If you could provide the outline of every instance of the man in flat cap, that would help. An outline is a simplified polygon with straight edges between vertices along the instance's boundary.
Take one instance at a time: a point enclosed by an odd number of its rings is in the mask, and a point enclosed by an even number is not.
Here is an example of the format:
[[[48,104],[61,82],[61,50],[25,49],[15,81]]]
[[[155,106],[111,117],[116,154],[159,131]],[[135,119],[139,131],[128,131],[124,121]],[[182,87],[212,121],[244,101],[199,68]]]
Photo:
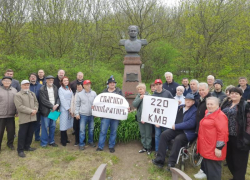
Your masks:
[[[37,149],[35,148],[29,147],[31,146],[34,130],[34,124],[36,123],[37,119],[36,114],[38,110],[38,102],[35,94],[29,90],[30,86],[30,82],[27,80],[23,80],[21,83],[21,91],[16,94],[14,100],[15,105],[18,112],[19,118],[19,122],[18,143],[18,147],[17,152],[18,150],[18,156],[23,158],[26,156],[23,151],[33,151]]]
[[[46,84],[41,87],[40,89],[39,98],[39,102],[41,118],[41,136],[40,143],[42,147],[47,147],[45,146],[49,145],[53,147],[59,146],[55,143],[54,139],[54,135],[56,127],[56,121],[52,120],[53,119],[48,118],[50,111],[54,111],[58,109],[60,102],[58,94],[58,88],[53,84],[54,82],[54,77],[50,75],[46,77]]]
[[[2,84],[0,87],[0,152],[1,150],[1,145],[5,129],[6,127],[7,135],[7,146],[12,150],[14,150],[13,141],[14,143],[15,126],[15,122],[16,108],[14,102],[14,97],[17,92],[17,90],[13,87],[11,86],[12,80],[12,78],[7,76],[6,76],[2,78]]]

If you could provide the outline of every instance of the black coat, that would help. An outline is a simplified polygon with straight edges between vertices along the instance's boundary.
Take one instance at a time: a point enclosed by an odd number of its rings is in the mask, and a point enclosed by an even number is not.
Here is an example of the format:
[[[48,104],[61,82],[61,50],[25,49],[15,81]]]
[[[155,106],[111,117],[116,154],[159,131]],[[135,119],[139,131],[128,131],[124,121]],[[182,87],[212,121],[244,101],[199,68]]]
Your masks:
[[[200,121],[204,118],[205,114],[206,109],[207,111],[206,103],[206,99],[209,97],[211,97],[211,93],[208,93],[207,96],[206,95],[202,101],[200,99],[197,107],[196,118],[196,131],[195,131],[198,135]]]
[[[173,97],[176,96],[176,88],[180,85],[178,83],[174,82],[174,80],[170,83],[169,83],[166,81],[163,85],[163,89],[165,89],[169,91],[172,95]]]
[[[114,91],[111,93],[114,93],[120,95],[124,97],[124,94],[123,94],[121,89],[117,87],[116,87]],[[103,93],[109,93],[108,88],[107,88],[103,90]]]
[[[237,105],[237,111],[236,120],[238,128],[237,129],[237,148],[241,149],[242,150],[246,150],[246,151],[250,150],[250,144],[246,144],[244,138],[244,133],[246,132],[247,122],[247,115],[250,111],[249,109],[249,105],[245,100],[243,96],[242,97],[240,101]],[[227,107],[230,103],[230,99],[228,97],[223,103],[221,107],[222,110]]]
[[[221,91],[222,92],[218,92],[214,91],[210,94],[214,97],[218,97],[216,98],[220,99],[220,105],[226,97],[227,97],[225,93]]]
[[[60,105],[60,100],[58,94],[58,90],[56,86],[54,84],[53,86],[55,102],[55,104],[51,104],[49,100],[49,98],[46,84],[44,85],[40,88],[39,97],[40,102],[39,103],[39,108],[41,115],[47,117],[49,114],[51,109],[53,109],[53,106],[57,104]]]
[[[61,86],[61,84],[59,79],[57,75],[55,79],[54,78],[54,83],[53,83],[57,88],[58,90]]]

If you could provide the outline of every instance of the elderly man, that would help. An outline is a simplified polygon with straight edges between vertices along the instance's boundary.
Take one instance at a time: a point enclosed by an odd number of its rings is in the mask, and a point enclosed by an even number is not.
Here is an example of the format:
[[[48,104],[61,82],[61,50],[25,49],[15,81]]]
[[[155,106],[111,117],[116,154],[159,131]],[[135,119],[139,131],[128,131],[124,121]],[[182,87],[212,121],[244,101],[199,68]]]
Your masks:
[[[174,82],[173,78],[173,74],[170,72],[166,72],[165,74],[166,82],[163,84],[163,88],[171,92],[171,93],[173,97],[176,96],[176,89],[179,85],[178,83]]]
[[[73,80],[70,84],[70,87],[73,93],[75,94],[76,92],[78,82],[79,83],[83,83],[84,79],[83,80],[84,74],[82,72],[78,72],[77,74],[77,78],[74,82]]]
[[[31,73],[29,77],[30,83],[30,91],[34,93],[35,93],[36,97],[38,101],[39,104],[39,95],[40,89],[42,86],[37,80],[37,75],[35,73]],[[37,119],[37,120],[34,124],[35,141],[40,141],[40,115],[39,110],[36,115]]]
[[[214,85],[215,77],[213,75],[209,75],[208,77],[207,75],[207,83],[209,88],[209,92],[213,92],[214,90]]]
[[[194,140],[197,136],[195,132],[196,117],[195,116],[197,109],[195,105],[195,100],[193,95],[192,94],[188,94],[185,99],[185,107],[179,107],[178,114],[180,115],[177,115],[175,125],[172,126],[172,129],[168,129],[162,133],[161,137],[160,138],[159,150],[155,159],[151,161],[153,162],[153,164],[159,167],[163,167],[165,161],[166,151],[167,146],[168,148],[168,143],[173,139],[175,140],[174,141],[169,158],[168,159],[168,169],[166,170],[170,170],[170,168],[175,166],[178,156],[180,149],[184,146],[190,141]]]
[[[13,87],[19,92],[21,89],[20,85],[18,80],[13,79],[14,73],[15,72],[11,69],[7,69],[4,75],[5,76],[11,77],[12,79],[11,86]],[[1,79],[0,81],[0,85],[2,85]]]
[[[198,86],[199,82],[195,79],[192,79],[190,82],[191,95],[192,94],[193,94],[195,99],[195,104],[197,107],[200,99],[200,95],[198,90]]]
[[[227,95],[222,91],[223,83],[221,79],[216,79],[214,83],[214,90],[211,94],[212,96],[217,97],[220,101],[221,104],[223,100],[223,99],[227,97]]]
[[[196,132],[198,135],[200,121],[204,118],[205,114],[206,109],[207,111],[206,103],[206,99],[209,97],[211,97],[211,93],[209,91],[209,87],[207,83],[199,83],[199,93],[201,98],[198,105],[197,109],[196,118]],[[205,168],[204,166],[204,162],[203,164],[202,162],[200,171],[196,174],[194,175],[196,179],[201,179],[206,177],[206,174],[204,172]]]
[[[184,91],[183,95],[186,96],[187,94],[192,92],[191,88],[190,87],[188,78],[183,78],[182,81],[182,86],[184,87]]]
[[[57,77],[54,79],[54,84],[57,88],[58,90],[61,86],[61,83],[60,83],[62,79],[65,75],[65,71],[61,69],[58,71]]]
[[[46,82],[44,70],[40,69],[39,71],[38,69],[37,81],[39,84],[44,85]]]
[[[35,148],[31,148],[30,146],[32,142],[32,139],[34,131],[34,124],[36,120],[36,114],[38,110],[38,102],[35,94],[29,90],[30,84],[31,83],[27,80],[23,80],[21,83],[21,91],[16,94],[14,100],[15,105],[17,109],[19,117],[19,122],[18,143],[18,149],[17,149],[19,158],[20,157],[25,157],[24,151],[32,151],[36,150]]]
[[[57,87],[53,84],[54,80],[53,76],[50,75],[46,77],[46,84],[41,87],[40,89],[39,98],[40,102],[39,103],[40,107],[41,121],[41,130],[42,128],[41,137],[41,143],[40,143],[42,147],[46,147],[48,144],[53,147],[58,147],[54,140],[54,135],[56,127],[56,121],[53,120],[48,118],[50,111],[54,111],[57,110],[60,104],[59,96],[58,95],[58,91]],[[49,134],[48,132],[49,129]]]
[[[152,96],[167,98],[169,98],[173,99],[173,97],[170,91],[167,90],[163,88],[162,81],[161,79],[156,79],[154,83],[155,83],[155,89],[156,89],[153,95]],[[161,133],[165,130],[167,129],[163,127],[158,126],[160,125],[155,125],[155,154],[157,154],[158,150],[158,149],[160,138]]]
[[[250,102],[250,86],[247,84],[248,82],[246,77],[240,77],[239,79],[239,83],[238,87],[240,87],[242,89],[243,93],[243,95],[242,95],[245,100],[249,102]]]
[[[7,146],[12,150],[14,150],[13,141],[14,143],[15,125],[15,120],[16,108],[14,102],[14,97],[17,92],[17,90],[11,86],[12,78],[7,76],[6,76],[2,78],[2,84],[4,84],[0,86],[0,100],[1,98],[0,105],[0,150],[1,152],[1,145],[5,129],[6,127],[7,135]]]

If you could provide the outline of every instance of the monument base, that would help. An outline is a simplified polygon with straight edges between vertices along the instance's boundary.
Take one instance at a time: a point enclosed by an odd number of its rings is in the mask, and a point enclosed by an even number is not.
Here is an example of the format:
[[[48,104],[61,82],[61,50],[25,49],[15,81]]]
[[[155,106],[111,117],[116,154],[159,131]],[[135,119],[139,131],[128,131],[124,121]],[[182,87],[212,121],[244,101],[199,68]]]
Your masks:
[[[123,64],[125,65],[124,69],[123,84],[122,90],[126,98],[129,103],[131,110],[135,108],[132,105],[132,103],[136,96],[138,92],[137,93],[136,87],[141,81],[141,76],[140,67],[142,63],[140,59],[140,56],[125,56],[124,59]]]

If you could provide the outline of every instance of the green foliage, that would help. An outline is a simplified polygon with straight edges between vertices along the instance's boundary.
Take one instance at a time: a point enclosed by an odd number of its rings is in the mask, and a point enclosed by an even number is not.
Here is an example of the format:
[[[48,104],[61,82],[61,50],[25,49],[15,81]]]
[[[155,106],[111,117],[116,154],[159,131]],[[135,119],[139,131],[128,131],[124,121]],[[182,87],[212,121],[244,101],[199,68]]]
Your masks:
[[[228,84],[236,84],[238,76],[250,76],[250,39],[249,35],[250,23],[250,3],[246,0],[232,0],[228,1],[222,0],[180,0],[178,7],[170,7],[163,4],[158,0],[118,0],[114,3],[105,0],[95,1],[82,0],[78,1],[65,0],[59,1],[36,0],[30,1],[11,3],[7,0],[0,3],[1,14],[0,23],[0,71],[2,72],[11,67],[15,72],[15,78],[19,80],[26,78],[31,72],[35,72],[39,69],[44,69],[47,74],[57,75],[58,69],[65,69],[70,80],[74,80],[77,72],[81,71],[85,74],[85,78],[93,81],[93,87],[99,94],[105,87],[105,81],[114,74],[120,88],[121,87],[124,66],[122,62],[125,54],[124,47],[119,46],[119,39],[128,39],[127,30],[128,26],[132,24],[139,25],[138,39],[147,39],[148,45],[142,48],[140,52],[141,59],[145,67],[142,71],[142,81],[148,83],[157,78],[163,78],[164,72],[169,71],[173,72],[175,81],[179,82],[184,77],[195,78],[203,82],[208,74],[212,74],[221,79]]]
[[[128,114],[128,119],[123,121],[120,121],[119,124],[117,132],[117,136],[116,141],[119,142],[128,142],[133,140],[137,140],[140,138],[140,134],[137,121],[135,121],[135,117],[136,111],[135,111]],[[97,142],[98,142],[101,128],[100,129],[101,122],[100,118],[95,118],[94,133],[94,141]],[[108,140],[110,136],[110,128],[108,131],[106,140]],[[88,139],[88,132],[86,129],[86,135]]]

